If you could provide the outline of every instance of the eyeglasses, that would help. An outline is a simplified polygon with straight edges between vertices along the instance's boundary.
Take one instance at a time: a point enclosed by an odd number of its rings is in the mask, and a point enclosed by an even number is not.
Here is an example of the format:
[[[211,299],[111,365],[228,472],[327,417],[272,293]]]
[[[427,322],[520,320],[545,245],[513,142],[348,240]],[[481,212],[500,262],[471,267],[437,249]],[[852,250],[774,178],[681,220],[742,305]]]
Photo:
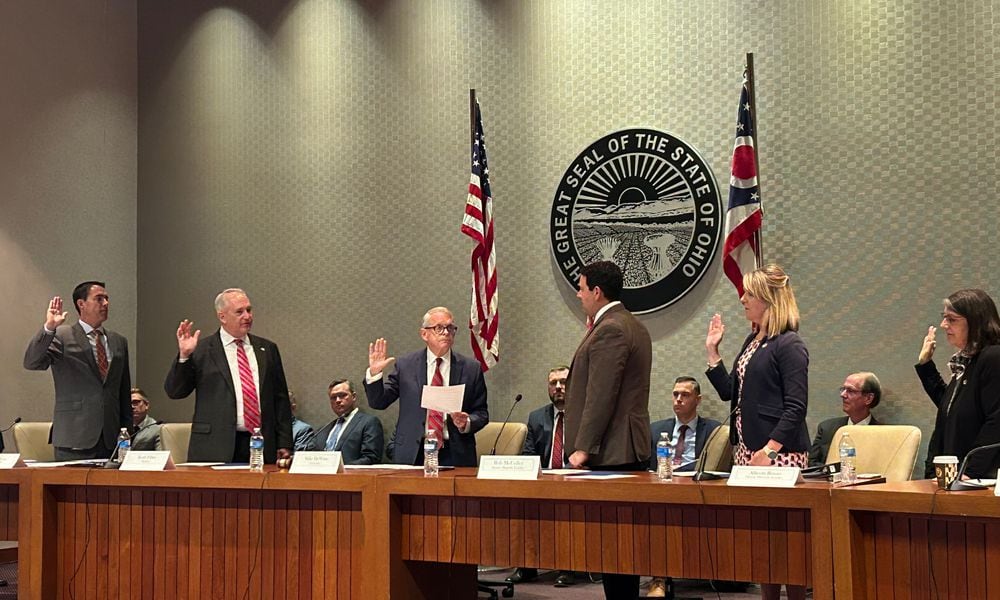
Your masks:
[[[453,325],[438,325],[432,326],[422,327],[422,329],[435,331],[434,332],[439,335],[454,335],[457,333],[458,327],[452,324]]]
[[[863,390],[844,386],[838,387],[838,393],[847,393],[852,395],[857,394],[864,393]]]
[[[949,325],[953,325],[958,322],[966,320],[964,316],[958,315],[954,315],[946,313],[941,313],[942,320]]]

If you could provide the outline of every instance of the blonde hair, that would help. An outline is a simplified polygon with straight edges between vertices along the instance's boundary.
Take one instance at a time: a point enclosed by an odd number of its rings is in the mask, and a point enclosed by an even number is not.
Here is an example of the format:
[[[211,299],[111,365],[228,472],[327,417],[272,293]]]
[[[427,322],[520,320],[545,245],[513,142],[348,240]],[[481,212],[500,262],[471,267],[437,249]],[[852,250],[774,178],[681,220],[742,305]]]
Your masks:
[[[796,300],[788,276],[780,266],[775,264],[771,264],[745,274],[743,278],[744,293],[760,299],[768,305],[766,316],[766,322],[761,325],[767,337],[774,337],[788,330],[797,331],[799,327],[800,315]]]

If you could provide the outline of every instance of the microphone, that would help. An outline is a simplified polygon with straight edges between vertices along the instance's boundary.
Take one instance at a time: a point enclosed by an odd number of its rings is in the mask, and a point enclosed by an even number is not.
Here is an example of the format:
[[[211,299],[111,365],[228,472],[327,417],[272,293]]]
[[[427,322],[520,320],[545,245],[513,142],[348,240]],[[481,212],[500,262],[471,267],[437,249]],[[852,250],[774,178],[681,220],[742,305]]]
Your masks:
[[[965,473],[970,457],[979,452],[987,450],[1000,448],[1000,443],[995,443],[975,448],[967,453],[961,464],[955,480],[948,488],[949,491],[962,491],[986,489],[988,486],[985,485],[961,481],[962,477]]]
[[[520,402],[522,398],[522,394],[517,394],[507,416],[502,424],[491,450],[489,455],[493,456],[496,455],[497,446],[501,437],[503,430],[510,418],[512,414],[514,407]]]
[[[712,433],[706,441],[696,464],[695,475],[692,477],[693,481],[703,481],[716,480],[721,478],[720,476],[705,470],[707,459],[708,451],[711,446],[712,441],[722,428],[721,424]],[[731,411],[725,420],[726,425],[730,423],[732,417],[740,406],[737,404]]]
[[[9,430],[15,425],[21,422],[22,418],[19,416],[12,421],[10,425],[0,431],[0,452],[4,452],[5,446],[2,434]]]

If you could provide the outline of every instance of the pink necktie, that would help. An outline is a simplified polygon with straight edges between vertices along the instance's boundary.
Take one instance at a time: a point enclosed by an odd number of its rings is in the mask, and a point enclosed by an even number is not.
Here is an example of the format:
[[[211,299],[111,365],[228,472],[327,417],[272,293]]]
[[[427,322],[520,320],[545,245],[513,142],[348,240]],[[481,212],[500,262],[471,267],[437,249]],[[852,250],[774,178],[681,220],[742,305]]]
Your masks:
[[[237,359],[243,397],[244,415],[244,424],[247,430],[252,432],[255,427],[260,427],[260,418],[258,398],[253,376],[246,353],[243,346],[243,340],[235,340],[237,351]]]
[[[427,410],[427,429],[434,431],[437,435],[439,447],[443,447],[445,440],[443,433],[444,429],[444,413],[434,410]],[[440,370],[442,362],[442,358],[436,358],[435,371],[431,382],[431,386],[443,386],[443,377]]]

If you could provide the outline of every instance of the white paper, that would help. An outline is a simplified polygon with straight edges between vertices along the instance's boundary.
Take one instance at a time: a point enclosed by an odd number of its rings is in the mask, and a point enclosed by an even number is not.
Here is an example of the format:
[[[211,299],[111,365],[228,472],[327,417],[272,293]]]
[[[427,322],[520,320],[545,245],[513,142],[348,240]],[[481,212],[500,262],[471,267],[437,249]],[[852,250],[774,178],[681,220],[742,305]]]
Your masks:
[[[34,461],[26,463],[26,466],[37,468],[45,468],[71,466],[102,466],[108,459],[78,459],[80,460],[64,461],[42,462],[36,462]]]
[[[342,453],[338,451],[299,451],[295,453],[289,473],[298,474],[335,474],[344,472],[344,467],[342,459]]]
[[[504,480],[537,480],[540,470],[540,457],[536,455],[515,455],[511,456],[502,455],[498,456],[481,456],[477,475],[477,479]]]
[[[367,469],[396,470],[422,470],[424,466],[420,465],[415,466],[413,465],[389,464],[376,464],[372,465],[362,464],[356,465],[345,465],[345,469],[352,470],[356,469],[360,470]]]
[[[733,466],[731,474],[727,481],[727,485],[733,486],[746,487],[790,488],[803,481],[799,468],[794,467],[756,466],[745,465],[741,466]]]
[[[424,385],[421,401],[421,407],[430,410],[435,410],[446,413],[461,412],[463,401],[465,388],[465,384],[453,386],[434,386]]]
[[[175,466],[180,467],[212,467],[226,464],[222,462],[185,462],[176,464]]]
[[[249,464],[220,464],[210,467],[214,470],[249,470],[250,466]]]
[[[5,453],[0,455],[0,469],[11,469],[17,467],[22,467],[26,466],[24,461],[21,458],[19,453]]]
[[[172,461],[171,456],[169,451],[128,451],[125,455],[119,470],[124,471],[154,471],[173,470],[175,466]]]
[[[625,474],[621,473],[589,473],[585,474],[575,475],[568,477],[569,480],[606,480],[626,478],[634,478],[636,475]]]
[[[564,476],[571,475],[576,475],[581,473],[581,469],[562,468],[560,469],[545,469],[541,472],[544,474],[551,475],[560,475]]]

